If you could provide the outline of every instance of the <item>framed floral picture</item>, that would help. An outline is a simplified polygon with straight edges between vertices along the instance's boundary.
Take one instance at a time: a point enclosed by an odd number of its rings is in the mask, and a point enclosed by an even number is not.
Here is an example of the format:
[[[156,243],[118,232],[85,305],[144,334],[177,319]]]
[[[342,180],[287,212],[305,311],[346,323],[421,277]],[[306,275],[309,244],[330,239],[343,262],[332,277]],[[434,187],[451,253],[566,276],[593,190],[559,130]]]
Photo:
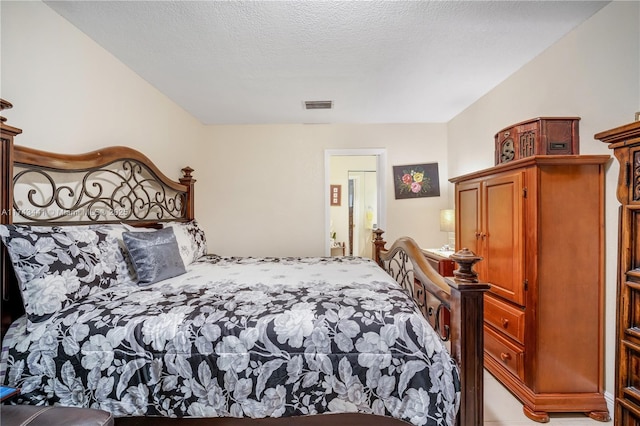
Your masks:
[[[438,167],[438,163],[427,163],[423,164],[398,166],[393,166],[394,186],[396,199],[404,199],[440,196]]]

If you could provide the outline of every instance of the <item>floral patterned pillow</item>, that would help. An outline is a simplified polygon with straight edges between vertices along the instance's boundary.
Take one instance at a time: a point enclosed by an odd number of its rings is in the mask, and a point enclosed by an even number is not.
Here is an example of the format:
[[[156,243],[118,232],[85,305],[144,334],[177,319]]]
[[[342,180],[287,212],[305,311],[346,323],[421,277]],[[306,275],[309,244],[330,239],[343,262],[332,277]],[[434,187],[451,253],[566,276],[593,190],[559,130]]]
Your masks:
[[[123,235],[126,232],[151,232],[157,230],[153,228],[134,227],[124,223],[117,224],[108,224],[100,225],[101,229],[108,230],[110,239],[112,237],[116,239],[124,260],[122,273],[119,276],[119,281],[132,283],[136,283],[138,280],[134,265],[124,242]]]
[[[205,233],[199,226],[195,220],[187,222],[170,222],[163,224],[163,228],[172,227],[178,243],[180,254],[185,267],[197,260],[199,258],[207,254],[207,245]]]
[[[0,237],[7,248],[17,277],[27,317],[27,331],[33,331],[39,323],[46,321],[55,313],[91,294],[114,285],[120,281],[128,279],[123,255],[117,241],[107,228],[98,225],[78,226],[56,226],[52,227],[21,225],[0,225]]]

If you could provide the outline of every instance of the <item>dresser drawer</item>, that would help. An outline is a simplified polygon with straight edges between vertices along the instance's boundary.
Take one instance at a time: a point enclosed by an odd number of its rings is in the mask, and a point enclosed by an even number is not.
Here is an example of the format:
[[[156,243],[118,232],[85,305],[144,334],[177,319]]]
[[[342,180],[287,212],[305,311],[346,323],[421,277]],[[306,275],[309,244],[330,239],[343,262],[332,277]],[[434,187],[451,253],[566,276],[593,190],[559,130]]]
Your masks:
[[[520,343],[524,344],[524,311],[498,299],[486,293],[484,300],[484,317],[485,321]]]
[[[521,380],[524,381],[524,350],[518,345],[511,342],[506,338],[502,336],[490,327],[485,324],[484,329],[484,351],[497,361],[501,365]]]

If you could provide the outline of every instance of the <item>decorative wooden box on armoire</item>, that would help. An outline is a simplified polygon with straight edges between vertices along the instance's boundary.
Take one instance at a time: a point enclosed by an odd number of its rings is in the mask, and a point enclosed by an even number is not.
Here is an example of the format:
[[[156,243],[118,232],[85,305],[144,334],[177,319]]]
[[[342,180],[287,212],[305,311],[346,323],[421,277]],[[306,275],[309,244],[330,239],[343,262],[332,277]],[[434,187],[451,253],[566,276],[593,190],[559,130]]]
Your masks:
[[[619,213],[619,232],[617,300],[616,324],[615,401],[615,411],[614,418],[616,426],[640,426],[640,120],[632,123],[596,134],[595,138],[609,144],[620,165],[620,170],[617,188],[617,197],[621,205]]]
[[[579,123],[580,117],[539,117],[515,124],[501,130],[495,134],[495,161],[496,165],[535,155],[579,155]]]
[[[605,165],[611,157],[606,155],[535,155],[451,179],[455,183],[456,247],[469,249],[485,259],[478,263],[479,280],[491,284],[491,289],[485,295],[484,318],[484,366],[523,403],[524,414],[537,422],[549,421],[549,412],[583,412],[595,419],[605,421],[610,419],[603,391],[604,359],[604,187]]]

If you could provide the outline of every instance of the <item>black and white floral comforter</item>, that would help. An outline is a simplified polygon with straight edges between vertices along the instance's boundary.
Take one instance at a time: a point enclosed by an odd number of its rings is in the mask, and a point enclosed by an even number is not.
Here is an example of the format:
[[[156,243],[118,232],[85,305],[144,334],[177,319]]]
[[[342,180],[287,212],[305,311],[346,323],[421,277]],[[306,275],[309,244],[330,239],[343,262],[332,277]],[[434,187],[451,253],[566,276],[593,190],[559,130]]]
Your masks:
[[[417,425],[452,425],[459,403],[459,381],[457,371],[444,346],[408,296],[373,261],[359,258],[224,258],[208,256],[190,266],[186,274],[142,288],[129,283],[112,286],[65,308],[28,335],[23,322],[11,331],[13,338],[2,345],[9,346],[5,384],[22,388],[21,403],[101,408],[120,416],[212,417],[217,416],[250,417],[256,418],[343,412],[360,412],[396,417]]]

